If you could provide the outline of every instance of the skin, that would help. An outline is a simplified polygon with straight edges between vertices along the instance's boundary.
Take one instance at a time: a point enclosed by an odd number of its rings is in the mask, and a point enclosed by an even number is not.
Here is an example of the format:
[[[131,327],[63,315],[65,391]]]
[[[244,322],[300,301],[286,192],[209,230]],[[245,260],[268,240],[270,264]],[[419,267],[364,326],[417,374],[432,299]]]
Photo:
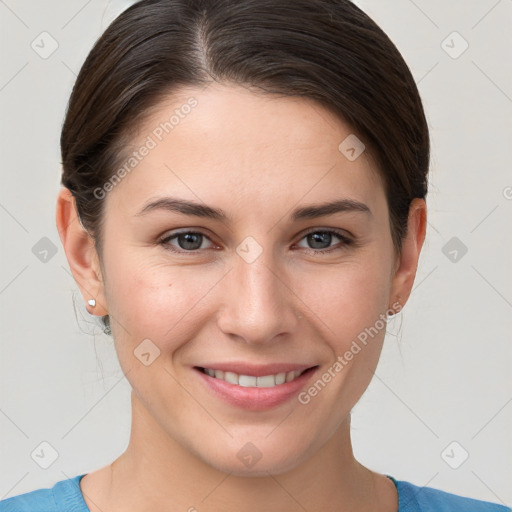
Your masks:
[[[320,366],[311,384],[332,366],[364,329],[372,325],[398,300],[403,308],[412,289],[426,227],[426,204],[419,198],[411,203],[408,231],[399,256],[394,252],[383,185],[366,152],[351,162],[337,148],[351,132],[351,127],[309,99],[262,95],[239,86],[214,84],[206,89],[184,88],[157,106],[132,140],[136,150],[153,130],[192,95],[199,103],[106,197],[102,257],[78,221],[73,197],[63,188],[57,200],[57,225],[68,261],[85,302],[94,297],[98,303],[88,311],[95,315],[110,314],[114,343],[123,370],[132,387],[132,432],[127,450],[111,464],[84,476],[80,485],[90,511],[240,511],[398,511],[398,500],[392,480],[361,465],[353,455],[350,436],[350,411],[367,388],[377,364],[385,334],[385,327],[306,405],[294,398],[266,411],[253,411],[235,407],[210,394],[191,367],[204,361],[299,362]],[[170,195],[222,209],[233,218],[231,222],[189,216],[167,210],[136,215],[149,199]],[[347,212],[294,222],[288,218],[294,208],[348,197],[365,203],[373,213]],[[185,228],[206,234],[188,254],[176,238],[166,244],[185,254],[176,254],[158,242],[160,237]],[[345,245],[335,236],[317,247],[306,236],[307,229],[323,230],[333,228],[352,235],[358,245]],[[132,354],[143,339],[151,339],[161,353],[148,367]],[[249,264],[235,250],[250,235],[262,247],[262,254]],[[251,468],[242,464],[236,453],[250,440],[263,456]]]

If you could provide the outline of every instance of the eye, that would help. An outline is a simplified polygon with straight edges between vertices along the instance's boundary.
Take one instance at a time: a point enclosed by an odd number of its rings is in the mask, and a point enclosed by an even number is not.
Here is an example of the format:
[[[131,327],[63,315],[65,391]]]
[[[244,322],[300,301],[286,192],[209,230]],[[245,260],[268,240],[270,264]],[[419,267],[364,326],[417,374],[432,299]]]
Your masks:
[[[204,249],[202,242],[209,239],[206,235],[200,232],[188,231],[185,231],[177,233],[165,237],[158,242],[170,250],[176,252],[198,252],[199,249]],[[178,247],[170,243],[170,241],[176,239]]]
[[[309,248],[312,253],[329,253],[336,250],[341,250],[354,243],[349,237],[335,230],[320,230],[316,229],[306,233],[301,240],[305,239],[312,247]],[[200,232],[190,231],[184,231],[165,236],[158,242],[167,249],[177,253],[190,253],[199,252],[199,250],[209,248],[202,245],[205,240],[211,241],[208,236]],[[337,247],[330,247],[334,237],[341,241],[341,246]],[[176,241],[176,245],[170,241]]]
[[[340,232],[333,230],[317,230],[319,229],[309,232],[302,238],[312,245],[311,251],[315,253],[328,253],[337,250],[342,250],[347,246],[351,245],[354,242],[349,238]],[[337,247],[329,247],[334,237],[341,241],[341,246]]]

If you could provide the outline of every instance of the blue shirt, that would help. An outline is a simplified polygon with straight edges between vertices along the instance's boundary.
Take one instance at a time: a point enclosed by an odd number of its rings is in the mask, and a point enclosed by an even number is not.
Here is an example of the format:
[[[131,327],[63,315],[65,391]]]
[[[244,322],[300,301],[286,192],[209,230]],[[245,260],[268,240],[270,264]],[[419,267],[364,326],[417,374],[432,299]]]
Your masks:
[[[459,496],[437,489],[426,487],[420,487],[405,481],[398,481],[387,475],[395,484],[399,498],[399,507],[398,512],[512,512],[512,509],[502,505]],[[83,498],[79,484],[80,480],[85,474],[57,482],[52,488],[44,488],[22,494],[0,501],[0,512],[90,512]]]

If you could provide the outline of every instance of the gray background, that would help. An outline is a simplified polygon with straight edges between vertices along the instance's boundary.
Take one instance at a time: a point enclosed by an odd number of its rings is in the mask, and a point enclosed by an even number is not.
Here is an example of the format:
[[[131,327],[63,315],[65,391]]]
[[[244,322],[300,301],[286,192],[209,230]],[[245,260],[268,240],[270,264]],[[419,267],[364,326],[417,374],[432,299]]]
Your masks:
[[[402,479],[468,496],[512,505],[512,422],[511,341],[512,283],[510,229],[512,213],[512,175],[509,165],[512,106],[512,1],[362,0],[356,2],[386,31],[407,60],[422,95],[432,135],[432,158],[428,230],[413,293],[403,312],[391,322],[376,376],[353,412],[353,436],[355,457],[373,469]],[[0,223],[1,227],[0,298],[1,332],[0,384],[0,499],[54,484],[58,480],[97,469],[115,459],[127,446],[130,427],[130,388],[119,367],[111,339],[102,334],[86,312],[63,253],[55,224],[55,203],[60,177],[59,134],[73,81],[91,46],[107,25],[130,2],[97,0],[38,1],[0,0],[2,64],[0,68],[1,145]]]

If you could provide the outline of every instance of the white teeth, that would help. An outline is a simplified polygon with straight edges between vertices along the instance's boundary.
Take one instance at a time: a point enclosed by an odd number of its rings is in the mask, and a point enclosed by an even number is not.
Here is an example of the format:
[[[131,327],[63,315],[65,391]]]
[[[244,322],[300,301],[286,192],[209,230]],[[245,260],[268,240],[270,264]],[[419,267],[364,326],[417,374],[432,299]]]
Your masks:
[[[286,373],[282,372],[284,373],[280,373],[275,376],[275,384],[277,385],[285,383],[286,379]]]
[[[296,371],[284,372],[273,375],[260,376],[256,377],[257,376],[240,375],[233,372],[224,371],[205,368],[204,372],[211,377],[227,381],[229,383],[238,385],[244,387],[272,387],[292,381],[303,373],[302,371]]]
[[[270,375],[266,376],[258,376],[257,379],[257,387],[272,387],[276,385],[275,379],[275,375]]]
[[[286,382],[289,382],[293,380],[296,376],[296,372],[295,371],[291,371],[286,374]]]
[[[239,385],[239,377],[236,373],[230,372],[225,372],[224,375],[224,380],[225,380],[230,383]]]
[[[253,387],[257,386],[257,377],[244,375],[239,375],[238,379],[239,383],[238,381],[239,386],[246,387]]]

